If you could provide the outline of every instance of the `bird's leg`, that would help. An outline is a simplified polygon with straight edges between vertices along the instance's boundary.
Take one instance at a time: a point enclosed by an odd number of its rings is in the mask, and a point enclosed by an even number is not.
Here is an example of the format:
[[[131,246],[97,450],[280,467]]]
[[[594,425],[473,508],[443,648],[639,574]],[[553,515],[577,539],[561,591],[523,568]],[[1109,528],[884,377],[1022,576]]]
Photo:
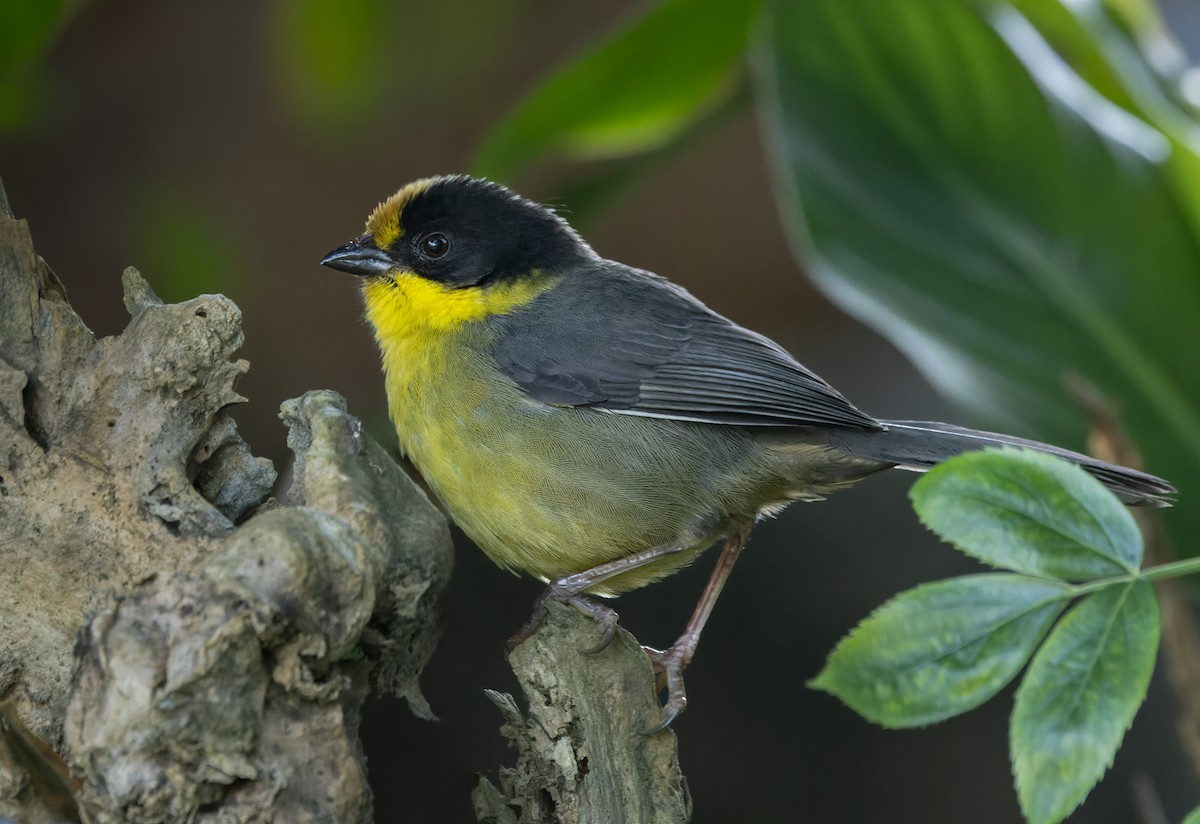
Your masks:
[[[587,653],[600,652],[610,644],[615,634],[618,616],[614,610],[583,595],[585,591],[599,584],[659,559],[686,550],[692,543],[685,540],[678,540],[610,561],[580,572],[559,578],[551,582],[535,602],[533,614],[521,629],[507,641],[507,647],[510,652],[530,637],[542,625],[547,613],[546,605],[548,601],[557,601],[571,605],[593,618],[602,634],[601,641]]]
[[[667,699],[663,706],[664,719],[656,726],[644,732],[649,736],[666,728],[686,707],[687,700],[682,674],[685,667],[692,661],[702,631],[730,573],[749,537],[748,530],[740,530],[728,536],[713,572],[683,633],[668,650],[658,650],[647,647],[643,648],[650,658],[658,677],[658,687],[667,689]]]

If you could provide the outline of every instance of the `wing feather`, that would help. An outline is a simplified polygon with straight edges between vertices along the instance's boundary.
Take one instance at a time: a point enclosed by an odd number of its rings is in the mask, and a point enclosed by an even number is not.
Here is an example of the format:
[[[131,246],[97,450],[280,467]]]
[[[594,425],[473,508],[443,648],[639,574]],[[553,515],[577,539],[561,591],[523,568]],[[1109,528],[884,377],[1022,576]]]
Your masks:
[[[774,342],[715,313],[683,289],[653,274],[599,260],[593,268],[572,274],[527,305],[490,321],[494,328],[493,356],[498,367],[532,398],[553,405],[590,407],[618,413],[731,425],[792,426],[834,426],[881,429],[881,423],[863,413]]]

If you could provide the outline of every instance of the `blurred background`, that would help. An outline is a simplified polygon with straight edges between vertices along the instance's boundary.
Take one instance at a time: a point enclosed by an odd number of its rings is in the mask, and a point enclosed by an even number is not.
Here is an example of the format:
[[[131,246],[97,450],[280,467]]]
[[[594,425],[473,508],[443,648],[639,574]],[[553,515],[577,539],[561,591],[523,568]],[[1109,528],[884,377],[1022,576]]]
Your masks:
[[[249,401],[233,412],[251,449],[285,468],[289,459],[277,406],[309,389],[334,388],[381,441],[394,442],[386,420],[382,380],[353,279],[317,266],[324,253],[359,233],[369,209],[404,183],[421,176],[469,170],[484,138],[542,77],[650,6],[647,2],[563,3],[548,0],[409,2],[374,0],[212,0],[203,4],[100,0],[65,7],[47,1],[43,36],[18,41],[0,31],[0,173],[15,213],[29,221],[37,248],[61,279],[74,306],[97,335],[117,334],[126,322],[118,283],[124,266],[135,265],[166,301],[221,291],[242,307],[249,370],[237,388]],[[891,472],[818,505],[799,505],[761,525],[723,596],[688,675],[689,710],[674,726],[695,804],[694,821],[1018,822],[1005,742],[1011,690],[966,716],[920,731],[890,732],[873,727],[827,695],[805,689],[838,639],[873,608],[912,584],[972,570],[971,564],[919,528],[905,495],[913,477]],[[808,283],[791,256],[775,207],[757,115],[744,105],[644,172],[580,226],[599,254],[669,276],[726,315],[779,341],[863,409],[879,416],[973,422],[946,406],[892,345],[836,309]],[[444,639],[423,680],[438,723],[417,722],[399,700],[372,700],[363,727],[379,821],[473,821],[468,795],[474,776],[512,762],[483,689],[515,689],[502,657],[503,642],[525,619],[539,585],[503,574],[457,534],[457,568],[444,600]],[[1138,793],[1159,799],[1169,822],[1178,821],[1200,795],[1175,738],[1172,698],[1159,674],[1111,772],[1072,820],[1098,823],[1139,821]],[[710,570],[704,561],[682,575],[619,600],[622,623],[647,645],[664,646],[681,630]],[[1179,0],[1161,6],[1177,37],[1198,53],[1200,5]],[[524,175],[515,182],[530,198],[554,199],[557,179],[552,167]]]

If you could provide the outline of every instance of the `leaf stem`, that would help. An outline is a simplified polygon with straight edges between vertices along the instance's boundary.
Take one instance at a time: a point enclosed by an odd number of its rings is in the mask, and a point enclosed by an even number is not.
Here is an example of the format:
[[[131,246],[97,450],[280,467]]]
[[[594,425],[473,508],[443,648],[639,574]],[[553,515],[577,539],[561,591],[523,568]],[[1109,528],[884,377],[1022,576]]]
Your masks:
[[[1200,573],[1200,556],[1159,565],[1131,574],[1113,576],[1094,580],[1072,586],[1071,594],[1076,597],[1105,589],[1112,586],[1139,580],[1150,582]]]
[[[1190,574],[1200,573],[1200,557],[1193,557],[1159,565],[1142,571],[1139,577],[1143,580],[1152,581],[1161,579],[1178,577]]]

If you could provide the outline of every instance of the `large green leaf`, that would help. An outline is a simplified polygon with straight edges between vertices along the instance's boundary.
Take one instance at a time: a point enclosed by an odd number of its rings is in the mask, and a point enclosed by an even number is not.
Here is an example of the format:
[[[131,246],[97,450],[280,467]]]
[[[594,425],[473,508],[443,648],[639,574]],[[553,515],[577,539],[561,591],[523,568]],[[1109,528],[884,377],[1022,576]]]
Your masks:
[[[992,425],[1079,447],[1088,424],[1063,387],[1068,374],[1085,376],[1117,404],[1150,469],[1176,482],[1183,502],[1200,496],[1200,363],[1196,317],[1200,317],[1199,164],[1188,139],[1197,132],[1183,109],[1168,104],[1162,83],[1138,83],[1140,52],[1128,47],[1113,59],[1107,43],[1088,42],[1105,23],[1059,16],[1053,47],[1012,4],[995,0],[805,0],[775,3],[764,47],[763,95],[785,222],[817,282],[841,305],[887,335],[915,361],[934,384]],[[1186,506],[1168,513],[1168,525],[1185,548],[1200,531],[1200,507]],[[1091,60],[1079,74],[1064,58],[1073,42]],[[1095,4],[1043,0],[1021,7],[1087,7]]]
[[[548,154],[562,154],[578,159],[610,158],[654,150],[686,130],[733,90],[759,0],[666,0],[641,19],[551,77],[502,122],[479,151],[473,168],[477,174],[507,181],[533,159]]]
[[[1040,0],[1013,0],[1013,5],[1035,25],[1037,29],[1089,87],[1162,132],[1173,144],[1163,169],[1180,204],[1192,222],[1192,233],[1200,232],[1200,192],[1194,184],[1200,171],[1200,158],[1197,154],[1197,109],[1180,88],[1190,67],[1183,51],[1170,38],[1151,0],[1078,0],[1069,3]]]
[[[1138,572],[1142,558],[1142,536],[1127,509],[1101,483],[1080,468],[1061,459],[1031,450],[992,449],[960,455],[934,468],[917,482],[910,493],[916,512],[927,527],[964,552],[989,564],[1029,574],[1072,580],[1085,580]]]
[[[1145,695],[1153,669],[1159,638],[1159,613],[1152,586],[1139,581],[1111,587],[1086,598],[1063,618],[1034,657],[1017,693],[1010,729],[1011,754],[1021,808],[1032,824],[1050,824],[1061,820],[1079,805],[1111,764],[1116,751]]]
[[[823,670],[809,685],[835,695],[865,718],[888,727],[914,727],[950,718],[980,705],[1008,683],[1024,664],[1072,593],[1067,585],[1043,579],[997,573],[961,577],[916,587],[888,601],[838,644]]]
[[[1011,0],[1013,7],[1028,18],[1047,41],[1091,87],[1119,106],[1141,117],[1162,121],[1167,115],[1165,107],[1195,111],[1182,93],[1180,83],[1188,67],[1185,54],[1169,37],[1152,0],[1080,0],[1068,3],[1039,0]]]

